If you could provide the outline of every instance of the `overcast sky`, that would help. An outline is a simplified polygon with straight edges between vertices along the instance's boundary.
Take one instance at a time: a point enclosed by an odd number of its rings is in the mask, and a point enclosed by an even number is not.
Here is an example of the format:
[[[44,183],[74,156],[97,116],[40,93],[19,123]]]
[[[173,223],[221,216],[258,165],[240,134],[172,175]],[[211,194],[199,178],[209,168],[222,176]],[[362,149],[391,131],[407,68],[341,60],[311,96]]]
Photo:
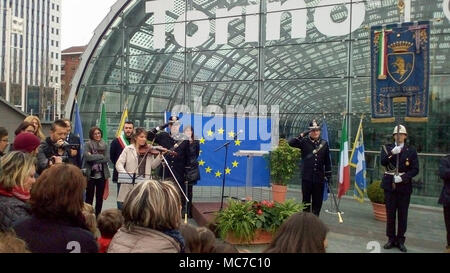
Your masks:
[[[117,0],[62,0],[62,11],[61,20],[62,24],[61,28],[61,50],[63,50],[73,46],[78,46],[87,45],[92,37],[94,30],[109,12],[110,8]]]

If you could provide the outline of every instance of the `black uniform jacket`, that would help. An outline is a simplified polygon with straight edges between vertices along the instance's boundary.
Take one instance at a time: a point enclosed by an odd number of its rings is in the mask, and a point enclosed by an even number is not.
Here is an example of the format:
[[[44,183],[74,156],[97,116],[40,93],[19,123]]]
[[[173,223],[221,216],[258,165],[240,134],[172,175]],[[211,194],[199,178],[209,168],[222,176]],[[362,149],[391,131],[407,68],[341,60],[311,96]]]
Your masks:
[[[164,131],[161,131],[156,134],[155,142],[165,148],[175,152],[177,155],[165,154],[165,157],[173,171],[179,183],[182,185],[184,184],[185,171],[185,167],[189,165],[189,140],[176,141],[170,134]],[[164,175],[166,177],[171,177],[170,171],[166,168]],[[162,169],[161,167],[160,175],[162,176]]]
[[[450,155],[445,156],[447,157],[442,158],[440,162],[439,173],[440,178],[444,180],[444,185],[439,199],[439,203],[445,206],[450,206]]]
[[[415,149],[405,144],[399,156],[399,173],[401,174],[402,182],[395,184],[395,190],[408,194],[412,194],[412,178],[416,176],[419,172],[419,165],[417,153]],[[397,155],[393,155],[391,151],[395,146],[395,144],[388,144],[382,146],[381,153],[381,165],[385,167],[387,172],[395,173],[396,165],[396,161]],[[394,183],[394,176],[390,174],[385,173],[383,177],[381,187],[388,191],[394,191],[393,181]]]
[[[302,179],[304,180],[317,182],[322,183],[324,182],[324,176],[331,180],[331,168],[330,153],[328,143],[322,139],[315,141],[308,137],[302,138],[294,138],[289,141],[289,145],[293,147],[301,149],[301,154],[302,160],[301,162],[303,174]]]

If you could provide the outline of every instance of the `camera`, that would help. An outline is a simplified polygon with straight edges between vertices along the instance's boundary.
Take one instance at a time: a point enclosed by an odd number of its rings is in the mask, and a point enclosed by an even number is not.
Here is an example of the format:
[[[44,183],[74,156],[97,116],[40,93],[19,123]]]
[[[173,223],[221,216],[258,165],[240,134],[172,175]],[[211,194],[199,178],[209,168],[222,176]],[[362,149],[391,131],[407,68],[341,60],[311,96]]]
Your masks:
[[[65,141],[62,145],[61,148],[66,149],[71,149],[75,150],[79,149],[79,146],[81,145],[77,144],[71,144]]]

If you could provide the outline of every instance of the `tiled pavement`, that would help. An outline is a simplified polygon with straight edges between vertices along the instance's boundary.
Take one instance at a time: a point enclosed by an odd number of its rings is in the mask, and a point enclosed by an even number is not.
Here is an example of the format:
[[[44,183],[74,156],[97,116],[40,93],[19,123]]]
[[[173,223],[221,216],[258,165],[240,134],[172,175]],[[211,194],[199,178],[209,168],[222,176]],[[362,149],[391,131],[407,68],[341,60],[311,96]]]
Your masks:
[[[320,218],[327,224],[330,229],[328,237],[329,244],[327,252],[332,253],[367,253],[378,250],[383,253],[400,253],[399,249],[384,250],[382,247],[386,241],[385,230],[385,223],[375,220],[373,214],[370,202],[366,202],[361,204],[350,198],[344,198],[340,204],[340,208],[344,213],[343,215],[344,223],[339,225],[337,216],[326,212],[335,208],[331,206],[331,200],[326,201],[323,206]],[[434,207],[425,207],[412,205],[409,210],[408,223],[408,229],[406,235],[406,246],[411,253],[442,253],[444,249],[446,234],[442,208]],[[220,196],[220,188],[206,191],[205,189],[194,189],[194,197],[196,202],[203,201],[220,200],[216,195]],[[104,204],[104,209],[116,207],[115,197],[116,191],[115,184],[111,184],[110,189],[110,197]],[[254,195],[264,199],[270,199],[270,193],[265,190],[256,189]],[[251,252],[260,252],[267,246],[239,246],[239,248],[247,249]],[[224,193],[233,196],[237,196],[240,198],[245,196],[245,189],[237,190],[233,193],[234,188],[229,191]],[[301,195],[300,191],[293,189],[289,189],[288,198],[299,198]]]

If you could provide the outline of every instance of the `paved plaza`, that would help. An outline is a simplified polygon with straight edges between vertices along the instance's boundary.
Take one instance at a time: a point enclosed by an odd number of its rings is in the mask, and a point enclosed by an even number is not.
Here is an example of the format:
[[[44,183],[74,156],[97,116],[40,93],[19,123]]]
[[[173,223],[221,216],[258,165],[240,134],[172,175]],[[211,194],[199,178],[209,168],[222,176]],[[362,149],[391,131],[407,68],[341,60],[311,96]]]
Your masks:
[[[387,240],[385,233],[385,223],[379,221],[374,218],[370,201],[367,201],[362,204],[349,197],[343,199],[340,203],[340,208],[343,213],[344,224],[339,224],[336,214],[326,212],[333,211],[335,207],[331,205],[331,200],[324,202],[320,218],[327,224],[330,230],[328,237],[329,244],[327,252],[332,253],[368,253],[372,252],[391,253],[402,253],[397,249],[385,250],[382,247]],[[440,253],[444,252],[446,233],[442,208],[438,207],[428,207],[411,205],[409,210],[408,223],[408,229],[406,235],[406,241],[405,245],[410,253]],[[221,188],[217,187],[203,188],[198,187],[194,189],[194,202],[220,201]],[[111,183],[110,190],[111,196],[104,204],[104,209],[116,207],[115,199],[116,185]],[[234,188],[225,190],[225,195],[241,198],[245,196],[245,188],[239,189]],[[264,199],[270,199],[270,191],[267,189],[253,189],[253,196]],[[257,253],[261,252],[266,246],[247,246],[245,245],[238,248],[250,250],[250,252]],[[301,193],[298,189],[290,188],[288,192],[288,198],[300,199]],[[193,221],[189,222],[193,224],[197,224]]]

